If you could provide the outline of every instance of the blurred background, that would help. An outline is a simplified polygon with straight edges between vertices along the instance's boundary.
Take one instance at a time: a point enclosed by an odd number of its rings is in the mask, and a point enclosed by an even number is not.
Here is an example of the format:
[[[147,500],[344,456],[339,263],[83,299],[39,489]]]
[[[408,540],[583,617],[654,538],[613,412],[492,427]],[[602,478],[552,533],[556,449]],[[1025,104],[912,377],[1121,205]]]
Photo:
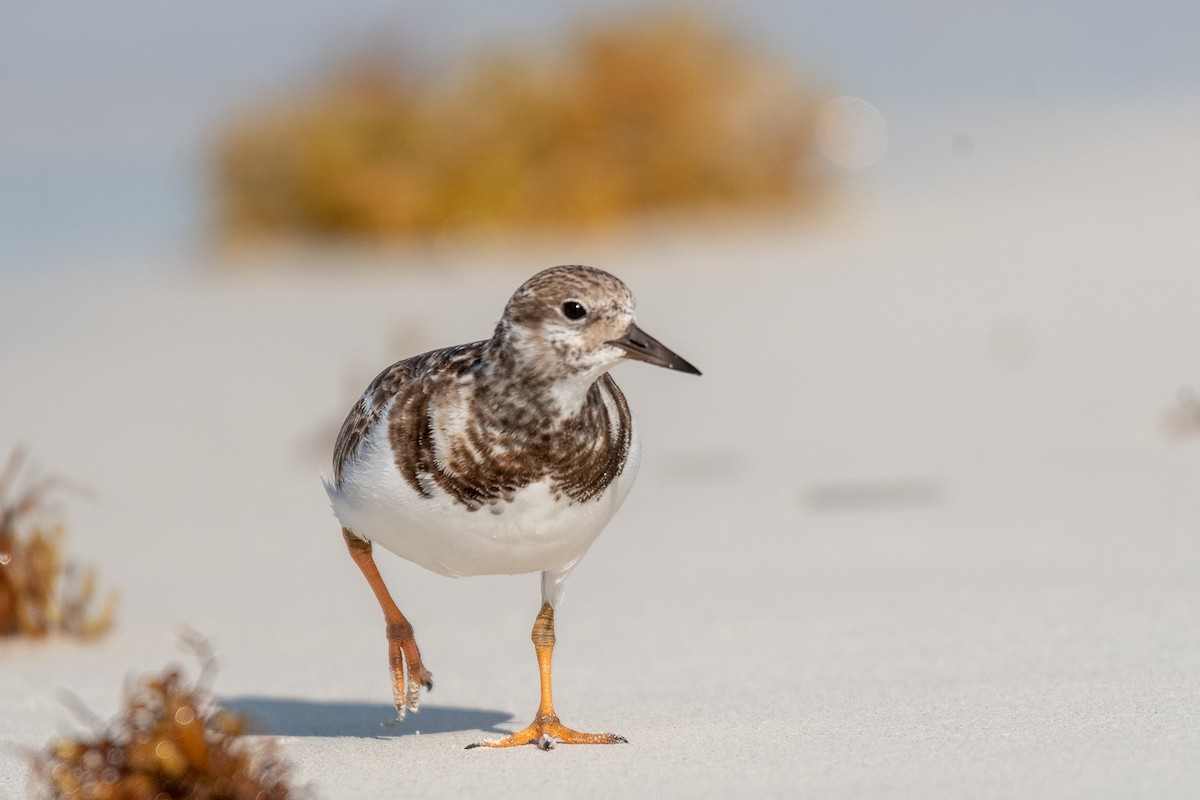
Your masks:
[[[705,371],[701,379],[625,364],[616,370],[646,439],[637,489],[574,575],[560,622],[555,688],[563,710],[626,734],[638,747],[539,762],[539,777],[569,788],[724,794],[923,797],[1191,797],[1200,781],[1200,392],[1200,4],[1167,0],[730,2],[659,4],[527,0],[487,3],[363,0],[188,4],[115,0],[103,4],[0,4],[0,455],[24,442],[38,466],[92,490],[69,504],[67,550],[122,593],[114,631],[96,645],[0,648],[0,731],[6,759],[52,735],[63,715],[54,692],[67,686],[104,717],[127,670],[155,667],[174,654],[171,627],[182,620],[214,638],[223,667],[218,690],[266,713],[301,774],[329,797],[383,796],[398,757],[439,767],[410,775],[417,796],[463,796],[463,781],[488,780],[496,796],[527,796],[525,760],[498,778],[492,761],[461,761],[461,745],[530,708],[534,676],[526,631],[538,606],[534,577],[447,581],[383,554],[378,562],[416,628],[440,688],[417,720],[433,738],[377,731],[390,712],[376,606],[347,558],[318,479],[345,411],[380,368],[405,355],[488,336],[508,296],[529,274],[558,263],[591,263],[625,278],[639,299],[639,324]],[[18,796],[22,770],[0,767],[0,795]]]
[[[254,197],[264,180],[292,184],[293,193],[322,193],[323,201],[304,197],[316,233],[339,228],[332,216],[368,213],[344,197],[349,188],[291,174],[283,152],[319,135],[311,118],[325,112],[326,128],[344,127],[325,134],[290,170],[336,169],[332,148],[363,145],[364,127],[420,154],[415,127],[458,126],[460,142],[430,133],[442,178],[472,150],[495,148],[487,130],[462,131],[470,103],[488,99],[475,129],[523,116],[536,131],[521,130],[513,148],[534,159],[537,136],[580,136],[596,120],[573,118],[563,99],[545,99],[542,117],[519,105],[540,91],[565,93],[596,112],[602,86],[585,98],[561,76],[587,57],[586,44],[625,26],[626,47],[637,49],[636,35],[674,41],[665,48],[650,41],[624,64],[655,54],[637,86],[648,101],[656,90],[676,96],[675,124],[686,125],[688,97],[706,97],[696,86],[654,87],[660,67],[707,47],[715,56],[665,80],[706,80],[724,117],[742,114],[731,130],[707,133],[734,149],[744,172],[764,168],[786,187],[801,169],[798,192],[812,191],[818,178],[845,179],[845,168],[870,170],[872,182],[903,170],[966,169],[972,158],[987,159],[1022,133],[1023,121],[1070,115],[1099,136],[1123,103],[1190,106],[1198,92],[1197,12],[1189,3],[1017,2],[994,8],[967,8],[948,3],[685,3],[657,9],[642,3],[520,2],[504,4],[393,2],[213,4],[182,8],[122,0],[83,9],[7,4],[0,42],[0,243],[0,268],[10,273],[149,263],[169,269],[200,249],[269,226],[287,199]],[[778,139],[790,134],[802,151],[814,150],[815,118],[823,103],[844,93],[870,104],[844,108],[830,135],[862,153],[802,153],[786,165]],[[384,152],[369,179],[353,173],[342,181],[395,198],[394,183],[420,184],[412,169],[380,174],[398,159]],[[340,223],[354,239],[373,226],[426,234],[432,223],[400,222],[401,211],[374,210],[379,219]],[[451,206],[427,213],[491,224],[485,213],[442,197]],[[631,91],[617,65],[607,77],[609,97]],[[779,195],[780,185],[726,190],[733,197]],[[494,181],[504,181],[504,153],[485,166]],[[672,15],[692,22],[692,33],[669,31]],[[610,131],[594,152],[616,159]],[[558,167],[583,180],[583,162]],[[657,200],[622,201],[640,212]],[[604,164],[590,163],[590,175],[609,172]],[[740,75],[719,64],[721,50]],[[378,109],[362,108],[372,90]],[[575,214],[604,216],[600,207]]]

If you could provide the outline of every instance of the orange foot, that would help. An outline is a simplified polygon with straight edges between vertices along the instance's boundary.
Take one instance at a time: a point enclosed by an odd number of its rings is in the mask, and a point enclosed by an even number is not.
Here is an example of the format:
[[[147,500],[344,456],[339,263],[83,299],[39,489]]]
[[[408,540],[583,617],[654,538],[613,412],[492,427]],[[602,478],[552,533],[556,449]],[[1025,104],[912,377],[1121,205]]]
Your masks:
[[[397,642],[394,649],[401,651],[393,656],[391,666],[394,702],[397,713],[397,721],[403,720],[407,711],[415,712],[419,710],[420,689],[433,690],[432,675],[423,665],[414,640],[409,639],[403,642]]]
[[[478,742],[468,745],[467,749],[482,747],[503,748],[535,743],[541,750],[550,750],[559,742],[566,744],[605,744],[628,743],[627,739],[619,735],[608,733],[599,734],[579,732],[562,725],[557,716],[553,713],[538,716],[533,723],[526,728],[499,740]]]

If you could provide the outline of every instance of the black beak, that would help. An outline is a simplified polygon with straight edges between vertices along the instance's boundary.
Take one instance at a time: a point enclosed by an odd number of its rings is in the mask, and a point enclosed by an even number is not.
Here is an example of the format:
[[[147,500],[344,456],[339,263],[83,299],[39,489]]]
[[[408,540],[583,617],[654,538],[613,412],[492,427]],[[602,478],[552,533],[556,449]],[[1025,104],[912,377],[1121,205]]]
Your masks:
[[[631,323],[622,337],[607,343],[623,348],[630,358],[690,374],[702,375],[697,368]]]

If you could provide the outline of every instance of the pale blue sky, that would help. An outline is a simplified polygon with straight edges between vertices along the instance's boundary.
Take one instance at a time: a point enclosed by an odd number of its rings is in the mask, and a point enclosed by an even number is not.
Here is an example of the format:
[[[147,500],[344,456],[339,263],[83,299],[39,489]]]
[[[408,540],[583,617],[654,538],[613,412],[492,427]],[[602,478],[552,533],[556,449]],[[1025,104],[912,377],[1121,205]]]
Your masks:
[[[648,3],[516,0],[499,3],[371,0],[172,3],[144,0],[60,4],[2,0],[0,15],[0,269],[36,268],[45,261],[87,253],[138,254],[183,248],[203,238],[205,149],[215,129],[237,108],[302,81],[355,42],[382,35],[413,42],[423,59],[449,64],[484,40],[551,41],[573,20],[614,8],[646,7]],[[711,0],[699,5],[810,71],[831,88],[867,98],[889,115],[968,104],[1093,104],[1145,97],[1200,103],[1200,3],[1193,0],[1015,0],[1003,3],[966,3],[947,0],[820,0],[809,2]]]

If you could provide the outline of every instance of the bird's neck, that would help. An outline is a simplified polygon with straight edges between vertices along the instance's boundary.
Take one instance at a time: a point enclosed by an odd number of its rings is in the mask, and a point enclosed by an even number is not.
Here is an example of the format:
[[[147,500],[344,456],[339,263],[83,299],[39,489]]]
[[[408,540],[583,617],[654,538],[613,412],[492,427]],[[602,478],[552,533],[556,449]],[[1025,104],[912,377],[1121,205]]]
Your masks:
[[[514,342],[507,331],[498,330],[496,336],[486,344],[476,384],[476,399],[485,415],[503,427],[515,420],[538,427],[552,428],[582,424],[589,416],[589,406],[601,401],[592,388],[606,369],[595,374],[568,370],[549,353]]]

